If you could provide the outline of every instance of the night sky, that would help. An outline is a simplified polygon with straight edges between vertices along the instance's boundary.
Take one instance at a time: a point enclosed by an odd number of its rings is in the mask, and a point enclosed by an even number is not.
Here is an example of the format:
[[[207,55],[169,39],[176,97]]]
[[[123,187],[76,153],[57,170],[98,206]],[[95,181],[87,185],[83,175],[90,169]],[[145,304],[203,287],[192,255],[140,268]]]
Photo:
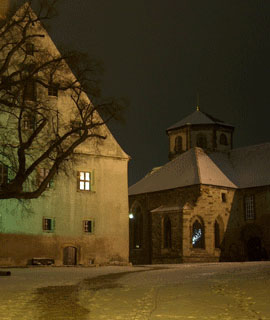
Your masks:
[[[131,156],[129,167],[129,185],[135,183],[154,167],[165,164],[168,160],[168,138],[165,131],[169,126],[195,111],[198,91],[201,110],[236,126],[234,138],[234,147],[249,145],[270,141],[269,123],[270,109],[270,0],[105,0],[63,0],[59,8],[59,16],[52,21],[49,32],[57,47],[61,45],[83,51],[103,60],[105,70],[103,85],[105,96],[127,97],[130,102],[126,115],[125,125],[113,124],[109,125],[113,134],[126,153]]]

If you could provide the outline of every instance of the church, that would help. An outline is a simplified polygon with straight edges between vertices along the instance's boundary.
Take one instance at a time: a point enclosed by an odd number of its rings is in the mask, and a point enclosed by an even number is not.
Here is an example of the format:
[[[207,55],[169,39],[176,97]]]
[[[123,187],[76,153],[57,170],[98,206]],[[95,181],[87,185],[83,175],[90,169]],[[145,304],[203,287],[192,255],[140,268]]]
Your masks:
[[[147,264],[234,261],[249,261],[268,260],[270,253],[270,173],[269,169],[270,149],[270,143],[266,143],[233,149],[233,142],[234,126],[226,123],[202,111],[197,106],[197,110],[168,128],[166,132],[169,138],[169,162],[163,166],[154,168],[142,179],[129,188],[130,232],[130,261],[134,264]]]

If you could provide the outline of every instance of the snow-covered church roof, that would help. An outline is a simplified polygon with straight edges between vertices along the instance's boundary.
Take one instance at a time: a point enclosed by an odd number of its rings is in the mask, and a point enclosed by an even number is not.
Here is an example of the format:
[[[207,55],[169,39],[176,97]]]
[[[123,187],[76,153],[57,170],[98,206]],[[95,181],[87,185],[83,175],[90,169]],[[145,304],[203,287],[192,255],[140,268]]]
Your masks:
[[[181,154],[169,162],[159,169],[148,175],[133,185],[129,189],[129,195],[133,195],[171,189],[199,184],[203,184],[234,188],[244,188],[270,185],[270,172],[269,168],[270,150],[270,143],[269,143],[234,149],[227,153],[218,152],[206,153],[203,149],[195,147]]]
[[[199,125],[216,124],[220,124],[218,125],[233,127],[232,125],[224,123],[223,121],[215,118],[208,114],[204,112],[200,111],[199,107],[197,110],[178,122],[166,129],[168,131],[180,128],[188,124],[189,125],[194,125],[201,124]]]

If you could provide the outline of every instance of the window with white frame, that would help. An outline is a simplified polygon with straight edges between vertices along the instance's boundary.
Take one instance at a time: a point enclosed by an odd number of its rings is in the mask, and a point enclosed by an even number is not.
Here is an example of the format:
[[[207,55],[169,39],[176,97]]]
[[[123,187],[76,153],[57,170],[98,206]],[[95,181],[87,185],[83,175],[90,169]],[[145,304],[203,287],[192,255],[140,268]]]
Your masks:
[[[83,231],[86,233],[93,233],[94,231],[94,221],[92,220],[83,220]]]
[[[78,190],[87,191],[91,191],[91,172],[89,171],[90,172],[83,171],[79,171],[78,174],[78,183],[77,181],[78,186]]]
[[[245,196],[244,200],[245,210],[245,219],[248,220],[254,220],[255,218],[255,210],[254,199],[254,195],[247,195],[249,196]]]
[[[51,218],[43,217],[43,231],[50,231],[50,232],[54,231],[55,227],[55,219]]]

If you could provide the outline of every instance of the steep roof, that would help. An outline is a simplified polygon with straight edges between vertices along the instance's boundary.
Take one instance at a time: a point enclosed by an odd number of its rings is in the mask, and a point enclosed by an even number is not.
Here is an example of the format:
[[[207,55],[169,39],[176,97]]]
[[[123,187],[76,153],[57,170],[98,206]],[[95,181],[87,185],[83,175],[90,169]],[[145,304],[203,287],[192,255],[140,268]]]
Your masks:
[[[168,128],[167,127],[167,131],[180,128],[188,124],[194,125],[205,124],[217,124],[225,126],[233,127],[232,125],[224,123],[223,121],[215,118],[208,114],[197,109],[197,110],[178,122]]]
[[[100,130],[103,130],[102,134],[106,137],[105,141],[99,140],[99,144],[92,140],[87,140],[85,141],[75,148],[74,152],[76,153],[100,155],[110,157],[125,159],[130,159],[129,155],[124,151],[109,129],[107,125],[103,124]],[[32,32],[37,32],[44,35],[44,37],[36,37],[35,39],[31,39],[41,48],[44,49],[51,55],[55,57],[60,57],[61,53],[60,52],[51,38],[45,27],[42,25],[41,21],[36,21],[31,27]],[[26,10],[30,14],[32,18],[36,20],[37,16],[31,6],[31,2],[27,1],[21,6],[20,6],[11,19],[17,19],[24,16]],[[65,100],[58,98],[57,101],[58,110],[63,112],[63,114],[69,115],[70,110],[66,109],[74,104],[71,98],[69,102],[65,96]],[[66,62],[68,72],[64,74],[65,79],[69,78],[74,81],[76,78],[73,72],[70,68]],[[87,103],[93,104],[90,99],[84,91],[81,94],[82,99]],[[101,119],[101,117],[96,109],[95,114],[96,116]],[[106,147],[102,147],[106,142]]]
[[[151,192],[168,189],[192,185],[200,183],[196,162],[196,158],[195,154],[194,149],[190,149],[190,150],[184,153],[179,157],[178,157],[164,165],[163,167],[149,175],[148,175],[133,185],[129,189],[129,194],[137,194]]]
[[[231,151],[230,156],[231,163],[233,164],[234,170],[238,180],[238,184],[239,188],[258,187],[256,186],[270,185],[270,147],[270,142],[262,144],[249,146],[235,149]]]
[[[270,150],[270,142],[265,144],[257,145],[243,148],[235,149],[228,153],[215,152],[211,153],[206,153],[202,148],[193,148],[180,155],[166,164],[158,170],[140,180],[129,188],[129,195],[139,194],[171,189],[199,184],[205,184],[233,188],[243,188],[270,185],[270,172],[269,168]]]

